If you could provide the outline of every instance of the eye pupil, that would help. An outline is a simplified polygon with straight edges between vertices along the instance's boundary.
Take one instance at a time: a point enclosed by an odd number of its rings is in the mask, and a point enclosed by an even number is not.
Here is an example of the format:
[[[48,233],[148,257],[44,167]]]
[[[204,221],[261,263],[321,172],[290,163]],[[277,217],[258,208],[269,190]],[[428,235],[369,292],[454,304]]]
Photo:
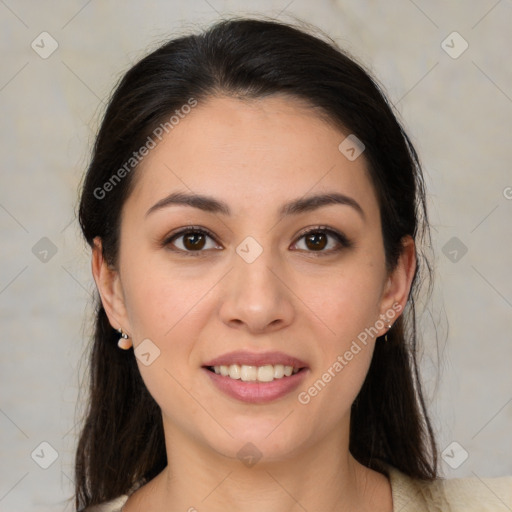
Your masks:
[[[327,242],[327,236],[323,233],[311,233],[306,236],[306,244],[309,249],[317,250],[322,249],[326,246]]]
[[[189,250],[199,250],[203,248],[205,244],[205,236],[201,233],[196,233],[192,232],[183,236],[183,243],[185,247]]]

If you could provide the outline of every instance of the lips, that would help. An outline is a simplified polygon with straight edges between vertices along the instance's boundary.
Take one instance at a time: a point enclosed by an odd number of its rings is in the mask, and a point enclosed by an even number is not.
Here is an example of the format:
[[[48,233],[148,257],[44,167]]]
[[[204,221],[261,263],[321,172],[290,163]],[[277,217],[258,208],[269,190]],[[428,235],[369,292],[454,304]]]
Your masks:
[[[303,382],[308,372],[308,366],[304,361],[281,352],[250,353],[245,351],[235,351],[208,361],[203,367],[210,380],[217,389],[230,397],[247,403],[260,404],[271,402],[287,396]],[[270,369],[278,373],[277,378],[267,374]],[[263,379],[261,373],[265,374]]]
[[[307,364],[303,361],[297,358],[281,352],[275,352],[253,353],[245,351],[235,351],[223,355],[208,361],[202,367],[228,366],[236,364],[238,365],[255,366],[276,365],[291,366],[296,369],[300,369],[307,368]]]

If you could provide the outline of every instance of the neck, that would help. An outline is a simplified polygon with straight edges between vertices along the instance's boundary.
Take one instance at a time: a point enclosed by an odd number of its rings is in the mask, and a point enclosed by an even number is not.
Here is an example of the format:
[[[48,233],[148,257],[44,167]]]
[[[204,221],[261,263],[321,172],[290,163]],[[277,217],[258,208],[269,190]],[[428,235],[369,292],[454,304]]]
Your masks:
[[[223,512],[231,510],[278,512],[301,512],[308,510],[353,511],[392,511],[390,485],[385,477],[361,465],[353,458],[348,449],[348,435],[340,436],[338,432],[323,438],[320,443],[296,451],[288,457],[275,460],[263,456],[256,463],[248,458],[242,460],[221,455],[172,429],[166,429],[166,443],[169,463],[162,473],[145,486],[145,492],[140,494],[139,499],[131,500],[140,502],[140,510],[160,511],[169,510]],[[126,512],[130,512],[132,508],[125,507]]]

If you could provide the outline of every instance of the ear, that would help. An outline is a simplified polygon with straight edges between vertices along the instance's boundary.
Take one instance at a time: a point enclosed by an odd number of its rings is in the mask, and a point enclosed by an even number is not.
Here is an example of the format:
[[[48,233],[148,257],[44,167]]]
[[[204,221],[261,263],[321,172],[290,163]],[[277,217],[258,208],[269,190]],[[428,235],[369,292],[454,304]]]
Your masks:
[[[413,239],[409,234],[402,239],[402,249],[395,268],[389,275],[382,294],[380,308],[380,318],[387,322],[389,319],[389,324],[393,324],[404,310],[410,291],[416,268],[416,259],[415,244]],[[381,335],[383,335],[389,329],[385,328]]]
[[[114,329],[118,329],[122,328],[124,332],[131,333],[131,328],[127,317],[123,292],[118,271],[114,268],[109,266],[103,255],[102,242],[100,237],[94,238],[94,246],[92,250],[92,261],[91,263],[93,276],[100,295],[101,300],[111,325]]]

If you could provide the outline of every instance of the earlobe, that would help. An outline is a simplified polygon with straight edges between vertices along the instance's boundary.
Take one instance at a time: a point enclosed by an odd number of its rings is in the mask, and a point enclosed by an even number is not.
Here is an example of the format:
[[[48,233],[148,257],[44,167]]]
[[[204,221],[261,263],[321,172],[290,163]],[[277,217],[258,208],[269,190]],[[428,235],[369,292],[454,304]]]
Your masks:
[[[130,332],[124,301],[119,275],[117,270],[109,266],[103,255],[102,244],[101,238],[97,237],[94,240],[94,246],[92,249],[92,259],[91,264],[93,276],[104,308],[112,327],[117,330],[121,328],[125,331]]]
[[[381,315],[386,315],[391,320],[390,323],[394,323],[400,314],[404,309],[409,295],[416,268],[416,257],[415,244],[413,238],[407,234],[402,240],[402,249],[396,265],[388,277],[381,301]]]

